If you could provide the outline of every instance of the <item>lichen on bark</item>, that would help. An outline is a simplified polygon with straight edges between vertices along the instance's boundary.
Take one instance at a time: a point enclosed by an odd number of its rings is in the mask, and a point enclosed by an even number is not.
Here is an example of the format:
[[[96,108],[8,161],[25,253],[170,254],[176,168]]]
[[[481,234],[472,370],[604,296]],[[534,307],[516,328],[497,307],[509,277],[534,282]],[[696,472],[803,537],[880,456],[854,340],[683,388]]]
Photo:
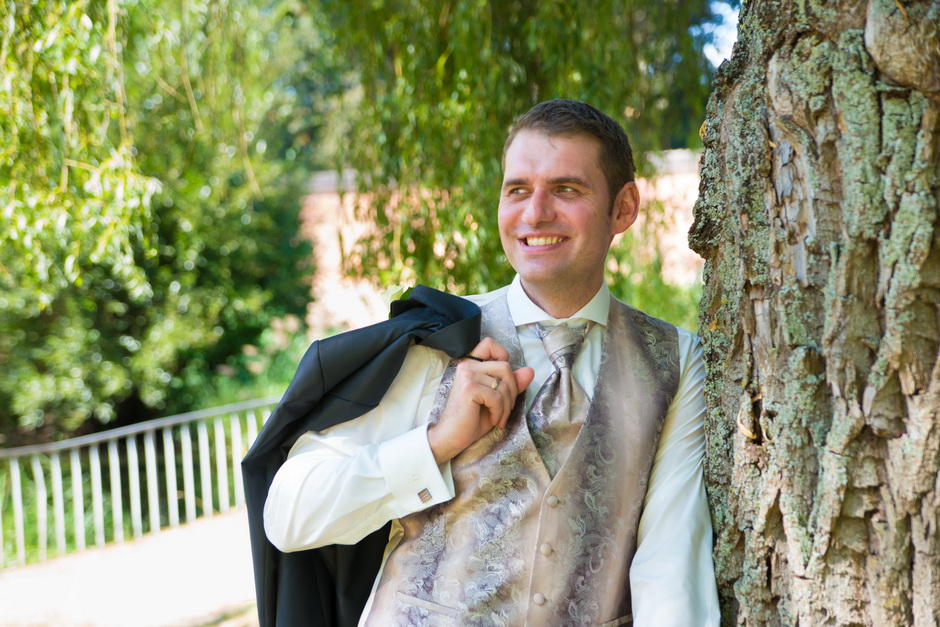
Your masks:
[[[700,323],[707,363],[708,443],[705,471],[716,534],[715,561],[725,625],[940,625],[940,518],[938,492],[940,469],[940,237],[936,224],[940,197],[940,101],[933,86],[940,67],[922,61],[940,58],[940,27],[911,21],[940,15],[940,2],[832,1],[748,2],[743,9],[733,57],[719,68],[703,131],[702,182],[690,244],[707,260]],[[897,28],[892,42],[886,24]]]

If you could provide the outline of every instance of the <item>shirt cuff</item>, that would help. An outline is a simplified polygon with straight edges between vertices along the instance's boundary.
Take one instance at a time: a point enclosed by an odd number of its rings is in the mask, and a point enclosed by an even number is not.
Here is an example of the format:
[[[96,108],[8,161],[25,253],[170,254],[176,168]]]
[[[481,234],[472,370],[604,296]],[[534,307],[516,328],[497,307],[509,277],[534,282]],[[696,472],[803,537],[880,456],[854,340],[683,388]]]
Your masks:
[[[449,464],[442,470],[436,463],[427,439],[427,425],[423,425],[380,444],[378,452],[378,461],[391,493],[400,512],[399,517],[425,509],[453,498],[454,491],[449,471]]]

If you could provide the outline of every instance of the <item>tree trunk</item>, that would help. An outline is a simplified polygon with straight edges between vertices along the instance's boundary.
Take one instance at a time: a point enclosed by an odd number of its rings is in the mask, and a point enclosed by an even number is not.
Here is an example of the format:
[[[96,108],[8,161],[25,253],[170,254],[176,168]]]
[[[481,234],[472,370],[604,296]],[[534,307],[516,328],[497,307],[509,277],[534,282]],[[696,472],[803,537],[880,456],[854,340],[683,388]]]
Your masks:
[[[719,68],[704,130],[702,180],[690,242],[707,261],[700,324],[708,366],[708,400],[706,477],[716,530],[715,561],[725,625],[940,625],[940,271],[940,13],[940,2],[904,0],[778,1],[753,0],[744,5],[733,58]]]

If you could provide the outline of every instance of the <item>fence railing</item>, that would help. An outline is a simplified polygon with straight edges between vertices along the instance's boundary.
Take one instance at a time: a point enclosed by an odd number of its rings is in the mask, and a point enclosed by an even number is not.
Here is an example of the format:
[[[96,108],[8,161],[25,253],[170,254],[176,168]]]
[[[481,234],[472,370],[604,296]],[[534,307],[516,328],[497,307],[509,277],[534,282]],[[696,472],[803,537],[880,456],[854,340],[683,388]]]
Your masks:
[[[91,543],[100,546],[108,542],[122,542],[127,536],[137,537],[204,516],[245,505],[240,462],[280,397],[274,396],[164,418],[60,442],[0,450],[0,568],[46,559],[52,546],[57,556],[85,548]]]

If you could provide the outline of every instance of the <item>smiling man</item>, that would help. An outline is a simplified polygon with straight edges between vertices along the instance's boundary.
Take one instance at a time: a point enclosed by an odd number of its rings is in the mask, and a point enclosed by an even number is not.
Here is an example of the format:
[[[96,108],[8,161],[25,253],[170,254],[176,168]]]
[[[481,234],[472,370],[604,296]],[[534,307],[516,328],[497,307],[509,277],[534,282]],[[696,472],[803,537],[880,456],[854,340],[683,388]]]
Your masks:
[[[698,338],[611,298],[603,278],[612,238],[632,226],[639,206],[631,149],[620,125],[584,102],[557,100],[541,103],[517,120],[505,144],[498,221],[503,248],[517,275],[512,284],[494,292],[467,298],[482,307],[482,341],[465,359],[451,360],[438,351],[415,344],[378,408],[350,422],[301,436],[273,481],[265,507],[265,528],[271,542],[283,552],[354,543],[393,520],[383,565],[359,622],[364,625],[595,625],[690,626],[718,624],[717,596],[711,556],[712,532],[702,479],[704,370]]]

